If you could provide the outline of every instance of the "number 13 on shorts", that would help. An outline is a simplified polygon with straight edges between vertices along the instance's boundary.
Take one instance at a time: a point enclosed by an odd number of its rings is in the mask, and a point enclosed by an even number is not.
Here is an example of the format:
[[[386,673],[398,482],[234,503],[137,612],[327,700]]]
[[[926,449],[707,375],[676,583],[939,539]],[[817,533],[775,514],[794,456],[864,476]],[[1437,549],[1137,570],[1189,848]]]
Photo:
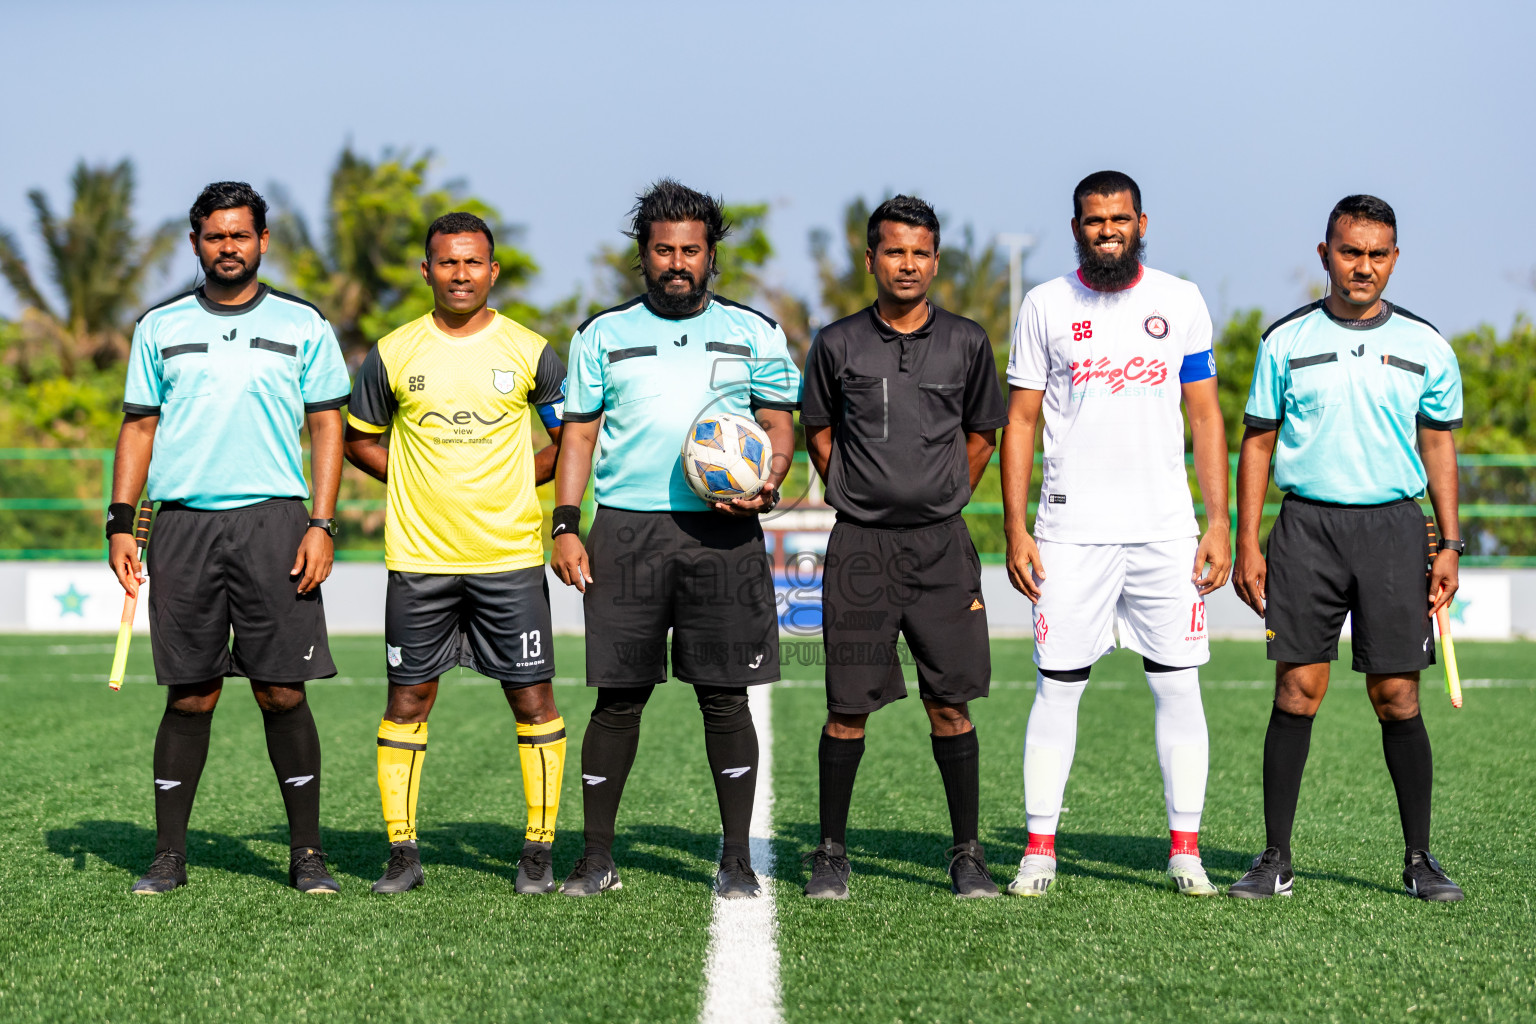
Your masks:
[[[1206,605],[1187,572],[1198,546],[1197,537],[1136,544],[1074,544],[1039,540],[1042,560],[1051,570],[1035,608],[1036,664],[1045,669],[1073,670],[1088,666],[1114,649],[1117,630],[1120,645],[1163,665],[1182,668],[1200,666],[1209,660]]]

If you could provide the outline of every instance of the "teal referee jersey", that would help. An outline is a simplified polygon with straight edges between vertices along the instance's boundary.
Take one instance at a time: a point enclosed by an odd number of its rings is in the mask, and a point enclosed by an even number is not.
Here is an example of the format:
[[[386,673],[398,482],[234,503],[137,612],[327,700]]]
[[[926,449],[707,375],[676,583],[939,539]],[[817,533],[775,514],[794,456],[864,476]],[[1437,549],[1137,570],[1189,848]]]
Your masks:
[[[348,401],[350,381],[334,331],[319,310],[305,301],[262,285],[253,300],[236,306],[212,303],[200,289],[174,297],[142,314],[134,329],[123,404],[124,413],[158,416],[148,480],[148,497],[208,510],[232,509],[276,497],[309,497],[301,460],[300,432],[307,413],[341,408]]]
[[[593,316],[578,329],[569,348],[564,422],[589,422],[603,417],[593,484],[598,504],[633,511],[705,511],[711,507],[688,488],[679,457],[684,438],[694,422],[707,412],[750,416],[758,408],[792,411],[799,407],[800,374],[789,354],[784,333],[775,321],[754,309],[713,295],[700,312],[679,318],[659,314],[642,296]]]
[[[1259,351],[1244,416],[1246,426],[1279,431],[1274,470],[1276,485],[1283,491],[1316,501],[1355,505],[1379,504],[1423,495],[1428,480],[1416,445],[1418,426],[1447,431],[1462,426],[1462,385],[1454,350],[1430,323],[1386,302],[1381,313],[1365,322],[1336,319],[1319,300],[1280,319],[1266,331]]]

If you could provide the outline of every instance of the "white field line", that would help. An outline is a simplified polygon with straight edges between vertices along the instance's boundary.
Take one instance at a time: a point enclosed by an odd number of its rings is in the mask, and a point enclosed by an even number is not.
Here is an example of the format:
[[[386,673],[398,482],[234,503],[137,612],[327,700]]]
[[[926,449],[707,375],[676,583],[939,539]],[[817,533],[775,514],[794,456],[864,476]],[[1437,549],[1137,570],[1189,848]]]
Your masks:
[[[705,972],[705,996],[700,1018],[701,1024],[777,1024],[782,1021],[774,885],[774,854],[771,843],[773,798],[772,757],[771,687],[778,684],[763,684],[749,689],[749,701],[759,741],[759,761],[750,831],[751,858],[764,890],[756,900],[715,900]]]

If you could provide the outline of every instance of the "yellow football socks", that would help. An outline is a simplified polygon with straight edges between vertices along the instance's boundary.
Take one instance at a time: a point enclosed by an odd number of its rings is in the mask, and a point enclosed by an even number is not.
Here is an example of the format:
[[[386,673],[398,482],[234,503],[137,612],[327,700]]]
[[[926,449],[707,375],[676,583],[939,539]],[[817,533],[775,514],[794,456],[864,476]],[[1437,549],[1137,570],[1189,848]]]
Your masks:
[[[377,743],[377,770],[383,813],[391,843],[416,839],[416,812],[422,765],[427,743],[428,723],[398,724],[385,719],[381,721]]]
[[[528,823],[525,835],[526,841],[553,842],[567,746],[564,718],[557,718],[539,725],[517,723],[518,746],[528,812]]]

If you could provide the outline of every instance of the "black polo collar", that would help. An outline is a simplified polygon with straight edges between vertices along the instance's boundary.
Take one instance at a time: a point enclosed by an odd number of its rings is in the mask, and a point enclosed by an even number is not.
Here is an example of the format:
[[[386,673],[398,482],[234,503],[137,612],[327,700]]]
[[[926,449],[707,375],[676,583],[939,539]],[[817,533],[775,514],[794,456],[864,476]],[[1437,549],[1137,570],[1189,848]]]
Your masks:
[[[237,304],[223,304],[214,302],[207,297],[203,287],[198,287],[194,293],[197,301],[204,310],[214,315],[221,316],[236,316],[247,312],[255,308],[266,297],[270,290],[266,283],[260,283],[254,297],[245,302]]]
[[[1349,319],[1337,317],[1328,307],[1325,299],[1318,304],[1320,308],[1327,318],[1337,325],[1346,329],[1359,331],[1370,330],[1385,324],[1393,315],[1394,309],[1390,302],[1382,300],[1381,308],[1376,315],[1369,318],[1359,319]]]
[[[673,321],[686,321],[704,315],[713,303],[714,293],[708,292],[704,302],[699,309],[693,312],[681,314],[674,314],[665,312],[657,308],[651,301],[648,295],[644,295],[640,298],[647,310],[655,316],[662,319]]]
[[[881,340],[886,342],[912,340],[930,337],[933,332],[938,308],[932,300],[927,299],[928,315],[923,325],[909,333],[898,332],[880,317],[876,303],[867,308],[869,317]]]

